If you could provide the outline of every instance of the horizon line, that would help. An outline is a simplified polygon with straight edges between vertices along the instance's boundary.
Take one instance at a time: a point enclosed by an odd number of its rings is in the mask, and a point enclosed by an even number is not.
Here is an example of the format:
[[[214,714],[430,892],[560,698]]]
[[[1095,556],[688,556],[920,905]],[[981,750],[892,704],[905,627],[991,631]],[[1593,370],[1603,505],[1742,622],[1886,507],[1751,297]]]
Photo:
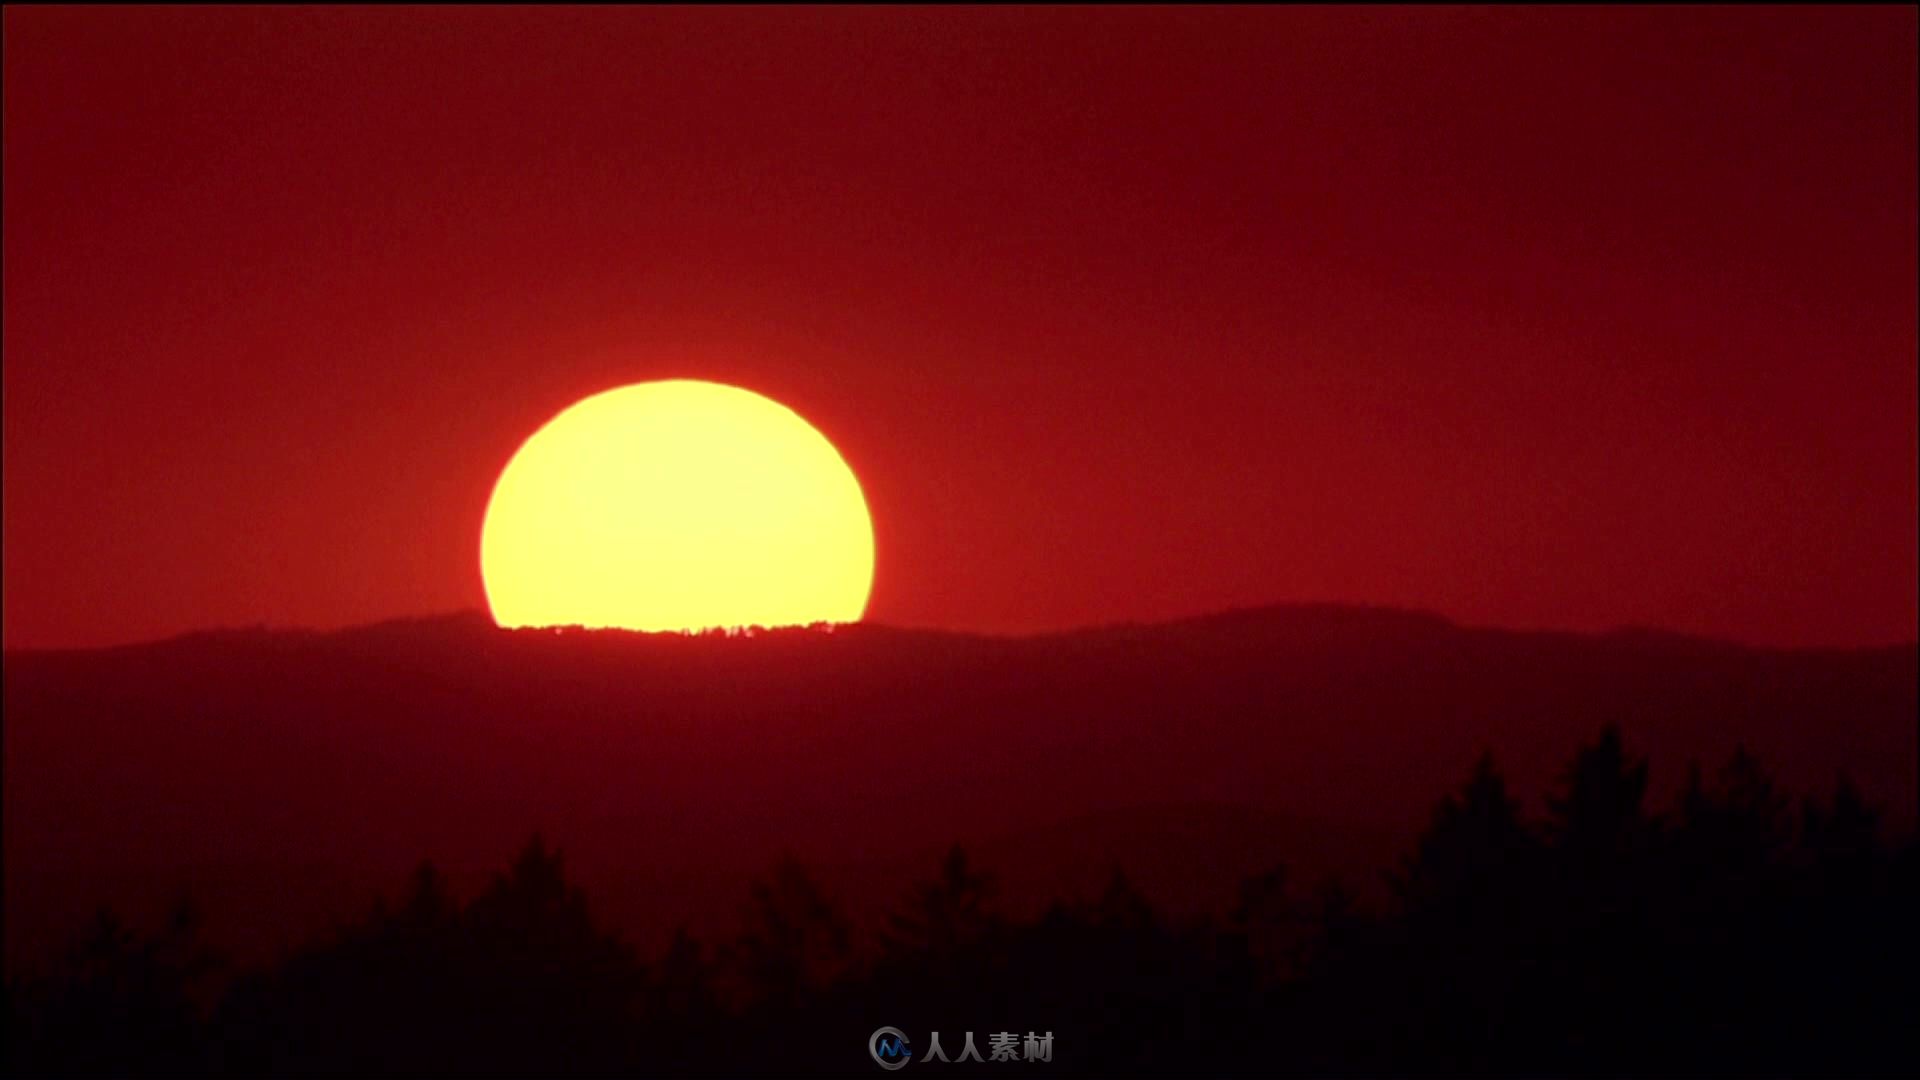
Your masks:
[[[1649,638],[1762,652],[1818,653],[1880,651],[1920,648],[1920,635],[1897,640],[1839,644],[1780,645],[1643,624],[1620,624],[1599,628],[1464,622],[1434,610],[1363,602],[1317,601],[1275,601],[1266,603],[1230,606],[1183,615],[1086,623],[1048,629],[1001,631],[862,620],[771,626],[718,626],[692,630],[645,631],[619,627],[554,626],[509,628],[498,625],[484,606],[397,616],[329,626],[258,623],[198,627],[152,637],[88,644],[4,644],[0,655],[103,652],[168,644],[192,639],[249,636],[324,637],[428,623],[474,622],[504,633],[552,631],[574,634],[623,634],[648,637],[754,637],[772,633],[817,631],[829,633],[850,629],[932,635],[985,640],[1028,641],[1093,634],[1168,629],[1185,625],[1284,613],[1346,614],[1430,624],[1436,628],[1472,633],[1496,633],[1600,639]]]

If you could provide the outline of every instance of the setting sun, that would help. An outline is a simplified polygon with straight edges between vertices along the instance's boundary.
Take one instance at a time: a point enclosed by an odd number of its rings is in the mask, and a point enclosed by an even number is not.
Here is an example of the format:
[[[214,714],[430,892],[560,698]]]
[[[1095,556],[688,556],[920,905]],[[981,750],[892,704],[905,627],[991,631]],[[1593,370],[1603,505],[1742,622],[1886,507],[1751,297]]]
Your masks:
[[[575,625],[651,631],[858,621],[873,583],[874,549],[872,524],[858,480],[828,439],[793,411],[751,391],[704,381],[676,380],[627,385],[589,397],[567,408],[528,438],[501,473],[488,504],[481,536],[481,571],[494,620],[505,627]]]

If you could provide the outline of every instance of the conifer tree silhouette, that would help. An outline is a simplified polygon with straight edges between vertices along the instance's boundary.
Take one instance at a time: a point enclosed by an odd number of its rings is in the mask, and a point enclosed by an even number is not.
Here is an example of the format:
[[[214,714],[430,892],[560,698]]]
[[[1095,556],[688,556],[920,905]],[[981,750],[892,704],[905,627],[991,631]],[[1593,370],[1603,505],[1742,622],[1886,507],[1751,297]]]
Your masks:
[[[747,926],[734,948],[735,962],[750,995],[764,1006],[774,1009],[793,1006],[804,994],[821,989],[844,971],[851,958],[851,928],[839,908],[826,897],[807,870],[799,862],[786,858],[776,868],[769,879],[752,885]]]
[[[922,962],[950,959],[963,950],[981,944],[994,929],[995,921],[987,908],[996,888],[991,877],[974,868],[962,846],[953,845],[941,862],[937,878],[915,886],[906,904],[888,916],[881,943],[890,956],[914,955]]]
[[[1474,918],[1480,911],[1501,914],[1516,898],[1516,892],[1533,870],[1540,845],[1521,821],[1517,807],[1490,754],[1482,754],[1462,789],[1441,799],[1413,854],[1390,880],[1396,894],[1412,911],[1438,912],[1452,918]]]
[[[1812,795],[1803,802],[1802,835],[1813,866],[1823,878],[1833,881],[1857,882],[1875,863],[1879,850],[1880,811],[1868,803],[1849,777],[1843,774],[1837,778],[1833,794],[1824,804]]]
[[[1648,780],[1647,761],[1628,755],[1617,725],[1607,725],[1595,743],[1582,748],[1562,775],[1560,791],[1548,798],[1549,834],[1558,851],[1579,871],[1596,875],[1622,868],[1634,857],[1643,854],[1654,824],[1644,806]]]

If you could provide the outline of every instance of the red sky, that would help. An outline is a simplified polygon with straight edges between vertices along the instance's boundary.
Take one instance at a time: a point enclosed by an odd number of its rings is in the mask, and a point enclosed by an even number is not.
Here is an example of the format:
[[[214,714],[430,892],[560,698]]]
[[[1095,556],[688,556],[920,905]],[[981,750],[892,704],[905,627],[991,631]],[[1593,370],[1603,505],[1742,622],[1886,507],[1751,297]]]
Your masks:
[[[1918,623],[1916,9],[1865,10],[603,10],[5,11],[4,635],[7,646],[113,643],[238,623],[329,626],[482,605],[476,540],[491,482],[521,439],[573,399],[622,383],[674,376],[736,382],[790,404],[834,439],[862,479],[876,520],[879,563],[872,620],[1006,631],[1164,617],[1278,600],[1336,600],[1422,607],[1475,623],[1589,628],[1638,623],[1780,644],[1911,641]]]

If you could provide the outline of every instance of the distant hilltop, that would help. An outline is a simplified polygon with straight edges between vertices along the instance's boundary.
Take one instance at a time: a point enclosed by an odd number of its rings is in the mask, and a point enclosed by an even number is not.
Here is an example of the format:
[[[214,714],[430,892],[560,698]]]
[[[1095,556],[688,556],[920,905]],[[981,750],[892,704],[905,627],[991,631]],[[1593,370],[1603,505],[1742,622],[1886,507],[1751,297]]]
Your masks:
[[[1523,636],[1546,636],[1642,643],[1653,648],[1735,649],[1785,653],[1839,653],[1920,648],[1920,642],[1834,647],[1784,647],[1759,645],[1637,624],[1601,630],[1528,629],[1463,624],[1435,612],[1387,606],[1331,603],[1272,603],[1159,620],[1127,620],[1060,629],[1014,632],[999,632],[904,626],[869,621],[824,626],[833,632],[966,639],[1027,640],[1221,632],[1343,634],[1463,632]],[[6,653],[96,652],[181,642],[241,641],[269,637],[293,641],[417,634],[466,635],[488,633],[600,634],[641,638],[679,638],[691,636],[726,636],[721,628],[695,633],[633,631],[616,628],[563,627],[503,629],[482,608],[400,617],[349,627],[321,629],[260,624],[202,629],[147,641],[101,646],[7,648]],[[738,627],[756,634],[803,633],[823,627]]]

